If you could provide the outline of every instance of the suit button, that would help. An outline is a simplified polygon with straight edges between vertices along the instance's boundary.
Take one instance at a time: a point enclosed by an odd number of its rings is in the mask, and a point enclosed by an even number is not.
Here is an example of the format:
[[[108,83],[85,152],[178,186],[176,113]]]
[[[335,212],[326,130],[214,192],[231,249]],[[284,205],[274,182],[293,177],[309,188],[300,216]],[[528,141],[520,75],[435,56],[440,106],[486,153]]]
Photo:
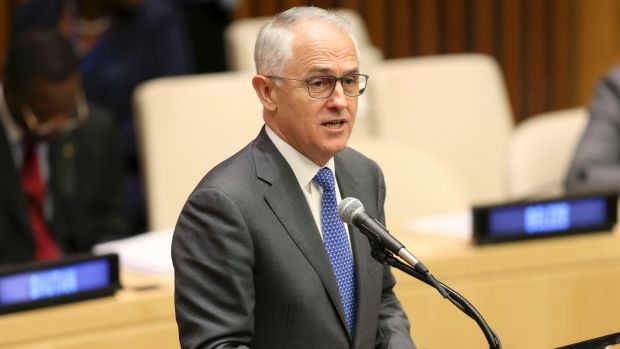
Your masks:
[[[74,145],[72,144],[65,144],[62,148],[62,153],[65,158],[71,158],[73,157],[75,152]]]

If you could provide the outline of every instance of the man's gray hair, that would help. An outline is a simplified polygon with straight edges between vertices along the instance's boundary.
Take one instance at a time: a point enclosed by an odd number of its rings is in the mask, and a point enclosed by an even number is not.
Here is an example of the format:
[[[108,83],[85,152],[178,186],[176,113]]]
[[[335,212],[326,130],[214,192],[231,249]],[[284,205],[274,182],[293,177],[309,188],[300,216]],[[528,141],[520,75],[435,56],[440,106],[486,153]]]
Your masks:
[[[318,21],[330,24],[341,30],[349,35],[353,41],[357,53],[357,45],[353,35],[349,21],[341,15],[336,12],[315,7],[295,7],[278,14],[261,28],[258,34],[255,45],[254,56],[257,74],[264,75],[279,75],[292,59],[293,50],[294,33],[291,29],[296,25],[305,21]]]

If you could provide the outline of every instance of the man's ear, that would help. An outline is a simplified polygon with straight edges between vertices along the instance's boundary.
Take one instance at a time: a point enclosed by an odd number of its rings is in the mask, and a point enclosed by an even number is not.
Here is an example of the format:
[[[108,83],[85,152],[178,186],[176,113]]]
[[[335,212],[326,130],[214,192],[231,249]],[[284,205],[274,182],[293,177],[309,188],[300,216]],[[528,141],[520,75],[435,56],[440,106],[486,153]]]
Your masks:
[[[276,110],[277,106],[277,92],[275,88],[275,83],[272,79],[259,75],[255,75],[252,80],[252,84],[261,102],[266,109],[272,112]]]

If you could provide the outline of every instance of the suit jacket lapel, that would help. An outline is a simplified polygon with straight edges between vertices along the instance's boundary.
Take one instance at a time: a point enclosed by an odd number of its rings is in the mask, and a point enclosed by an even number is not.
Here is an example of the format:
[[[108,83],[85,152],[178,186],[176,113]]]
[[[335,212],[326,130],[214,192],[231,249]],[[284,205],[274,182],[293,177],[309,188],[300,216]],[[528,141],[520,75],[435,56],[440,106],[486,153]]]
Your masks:
[[[257,175],[261,179],[271,184],[270,189],[266,191],[265,196],[266,201],[291,238],[315,270],[323,284],[331,300],[339,315],[343,325],[346,329],[346,321],[337,283],[326,251],[310,209],[292,170],[286,161],[271,142],[263,129],[254,143],[254,157]]]
[[[349,224],[348,227],[350,234],[356,273],[357,309],[357,320],[355,334],[368,329],[364,325],[365,319],[369,318],[370,305],[369,292],[369,283],[374,281],[369,278],[368,268],[374,263],[378,263],[372,258],[370,245],[367,238],[353,225]],[[351,197],[360,198],[360,185],[340,156],[336,155],[335,159],[336,175],[342,198]]]
[[[0,121],[0,164],[7,164],[7,166],[0,166],[0,197],[3,197],[0,201],[5,208],[11,212],[13,217],[15,217],[16,223],[23,234],[33,245],[31,230],[27,212],[26,199],[21,189],[21,185],[20,178],[15,169],[13,155],[11,148],[6,137],[6,133],[4,127]]]
[[[53,201],[54,229],[51,230],[57,235],[58,242],[62,240],[61,234],[67,224],[68,211],[70,211],[69,202],[66,198],[75,198],[78,189],[76,186],[78,182],[77,163],[76,159],[78,154],[79,149],[76,143],[76,133],[75,131],[58,136],[59,138],[50,143],[49,156],[50,171],[51,175],[49,182],[49,188]]]

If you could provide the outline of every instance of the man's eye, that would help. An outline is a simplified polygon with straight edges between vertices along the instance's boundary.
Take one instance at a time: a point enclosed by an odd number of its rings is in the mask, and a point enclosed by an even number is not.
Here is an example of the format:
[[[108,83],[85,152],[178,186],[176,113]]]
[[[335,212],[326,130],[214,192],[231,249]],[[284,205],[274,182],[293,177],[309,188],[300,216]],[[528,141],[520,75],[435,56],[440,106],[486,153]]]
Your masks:
[[[353,85],[357,84],[357,79],[354,77],[347,77],[343,78],[343,84],[348,85]]]
[[[314,79],[310,81],[309,84],[312,88],[321,88],[325,87],[326,83],[324,80],[320,79]]]

